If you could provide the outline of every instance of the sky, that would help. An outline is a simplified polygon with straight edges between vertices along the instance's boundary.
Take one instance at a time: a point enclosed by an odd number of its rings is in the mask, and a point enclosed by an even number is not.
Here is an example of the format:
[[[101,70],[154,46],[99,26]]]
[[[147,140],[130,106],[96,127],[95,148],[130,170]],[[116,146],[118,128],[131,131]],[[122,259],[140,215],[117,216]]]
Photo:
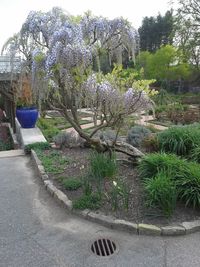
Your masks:
[[[72,15],[82,15],[86,11],[90,10],[95,15],[101,15],[108,18],[123,17],[129,20],[136,29],[141,26],[142,20],[145,16],[156,16],[159,12],[163,16],[167,10],[170,9],[169,0],[101,0],[0,0],[0,52],[3,45],[9,37],[13,36],[13,34],[19,31],[28,14],[32,10],[41,11],[49,11],[52,7],[57,6],[62,8]]]

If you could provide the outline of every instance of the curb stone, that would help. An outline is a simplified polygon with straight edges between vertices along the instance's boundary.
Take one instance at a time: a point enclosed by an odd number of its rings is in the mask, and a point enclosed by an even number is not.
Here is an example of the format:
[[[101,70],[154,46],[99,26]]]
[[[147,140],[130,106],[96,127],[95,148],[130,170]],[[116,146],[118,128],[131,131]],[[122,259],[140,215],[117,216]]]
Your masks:
[[[161,227],[162,233],[162,235],[167,236],[171,236],[184,235],[186,234],[186,230],[185,227],[177,225],[178,226],[167,226]]]
[[[161,228],[155,225],[148,224],[144,224],[140,223],[142,224],[138,224],[139,235],[151,235],[160,236],[161,234]]]
[[[86,218],[89,220],[94,222],[99,223],[104,226],[106,226],[112,229],[114,228],[114,218],[110,216],[107,216],[101,213],[89,212]]]
[[[189,222],[183,222],[175,226],[175,225],[159,227],[156,225],[146,224],[140,223],[136,224],[131,222],[119,219],[99,213],[93,212],[87,209],[79,211],[80,210],[73,210],[73,205],[71,200],[62,191],[57,188],[49,178],[47,174],[44,169],[44,168],[35,151],[31,149],[31,156],[34,163],[37,169],[39,176],[42,180],[47,191],[63,206],[74,213],[74,214],[82,217],[90,221],[92,221],[113,229],[123,230],[129,232],[136,234],[142,235],[163,236],[171,236],[184,235],[200,231],[200,220],[196,220]]]
[[[181,224],[186,230],[186,234],[195,232],[200,230],[200,220],[196,220],[194,221],[188,222],[184,222]]]
[[[133,223],[128,221],[117,219],[114,220],[115,225],[115,229],[124,230],[125,230],[132,233],[136,234],[140,234],[138,232],[138,224]]]

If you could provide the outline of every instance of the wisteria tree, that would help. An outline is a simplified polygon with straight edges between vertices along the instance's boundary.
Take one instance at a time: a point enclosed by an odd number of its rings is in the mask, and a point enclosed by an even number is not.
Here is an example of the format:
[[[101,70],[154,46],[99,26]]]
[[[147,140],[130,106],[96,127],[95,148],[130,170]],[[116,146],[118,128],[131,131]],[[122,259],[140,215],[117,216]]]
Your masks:
[[[79,134],[83,138],[97,149],[103,151],[109,148],[117,147],[117,142],[110,143],[106,143],[95,137],[95,133],[99,130],[109,126],[121,126],[124,120],[130,113],[151,108],[152,104],[148,96],[150,92],[148,83],[136,83],[122,84],[116,76],[111,74],[105,77],[100,72],[96,74],[92,72],[92,63],[94,57],[98,58],[98,52],[100,48],[106,49],[109,55],[110,59],[122,57],[124,49],[128,52],[130,57],[134,58],[135,52],[137,48],[137,33],[128,22],[121,18],[110,20],[100,17],[93,17],[87,14],[77,22],[73,17],[64,14],[60,8],[55,8],[51,11],[46,13],[38,12],[30,12],[18,36],[18,42],[11,45],[17,52],[21,47],[21,52],[28,51],[25,56],[25,60],[31,63],[30,70],[32,74],[32,83],[33,91],[41,97],[46,97],[49,104],[53,109],[59,110]],[[101,116],[101,124],[97,125],[92,133],[88,134],[82,130],[79,120],[78,110],[83,104],[93,110],[94,114],[94,120],[96,120],[97,116]],[[129,145],[121,144],[121,149],[118,144],[118,151],[126,152],[129,155],[136,155],[136,150]]]

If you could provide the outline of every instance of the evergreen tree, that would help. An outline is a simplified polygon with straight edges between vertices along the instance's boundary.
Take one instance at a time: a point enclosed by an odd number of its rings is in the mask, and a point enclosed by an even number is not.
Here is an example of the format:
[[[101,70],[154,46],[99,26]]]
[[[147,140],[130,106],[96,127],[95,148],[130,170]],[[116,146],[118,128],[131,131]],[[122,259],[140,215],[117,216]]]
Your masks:
[[[140,47],[142,51],[145,51],[154,52],[158,49],[163,45],[172,44],[173,42],[173,18],[172,11],[167,11],[164,16],[161,16],[160,14],[156,17],[146,17],[143,19],[142,26],[138,29],[140,36]]]

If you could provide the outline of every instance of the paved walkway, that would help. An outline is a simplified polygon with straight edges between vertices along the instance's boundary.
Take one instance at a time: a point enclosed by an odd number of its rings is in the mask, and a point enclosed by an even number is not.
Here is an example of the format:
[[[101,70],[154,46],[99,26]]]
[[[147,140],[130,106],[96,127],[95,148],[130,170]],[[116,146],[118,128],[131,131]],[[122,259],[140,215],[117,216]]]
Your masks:
[[[135,123],[141,125],[154,127],[154,128],[163,131],[161,130],[166,130],[168,127],[156,124],[149,122],[150,121],[154,119],[154,117],[152,116],[145,115],[141,115],[141,118],[140,119],[135,121]],[[81,125],[81,128],[84,129],[88,129],[94,127],[94,123],[92,122],[89,123]],[[75,129],[72,127],[66,129],[63,131],[69,132]],[[88,120],[91,121],[91,118],[90,117],[86,117],[81,119],[86,121]],[[100,124],[100,120],[97,120],[97,124]]]
[[[143,115],[139,114],[140,118],[141,119],[136,120],[135,123],[141,125],[147,126],[151,126],[159,130],[164,130],[168,128],[168,127],[160,125],[159,125],[149,122],[150,121],[154,120],[154,117],[150,115]],[[86,114],[91,115],[91,117],[85,117],[81,120],[88,121],[86,120],[91,121],[92,119],[93,112],[91,110],[85,109],[81,109],[78,111],[84,112]],[[92,122],[88,123],[86,123],[82,125],[81,126],[82,129],[88,129],[94,127],[94,123]],[[69,132],[75,129],[72,127],[62,130],[68,132]],[[97,125],[100,124],[101,121],[99,120],[97,120]],[[46,118],[52,118],[52,116],[50,116],[46,115]],[[50,112],[52,111],[47,111]]]
[[[135,121],[137,125],[138,124],[146,126],[151,126],[155,128],[155,129],[162,130],[166,130],[168,127],[156,124],[149,122],[150,121],[154,120],[154,117],[149,115],[141,115],[141,118],[140,119]]]
[[[63,208],[59,206],[51,196],[44,189],[32,166],[29,157],[18,154],[20,156],[8,157],[4,154],[0,159],[0,267],[190,267],[200,267],[200,233],[174,238],[138,236],[122,232],[113,231],[93,223],[81,219],[70,214]],[[107,258],[100,257],[93,255],[90,249],[91,242],[100,237],[111,237],[119,245],[119,250],[117,254]]]

